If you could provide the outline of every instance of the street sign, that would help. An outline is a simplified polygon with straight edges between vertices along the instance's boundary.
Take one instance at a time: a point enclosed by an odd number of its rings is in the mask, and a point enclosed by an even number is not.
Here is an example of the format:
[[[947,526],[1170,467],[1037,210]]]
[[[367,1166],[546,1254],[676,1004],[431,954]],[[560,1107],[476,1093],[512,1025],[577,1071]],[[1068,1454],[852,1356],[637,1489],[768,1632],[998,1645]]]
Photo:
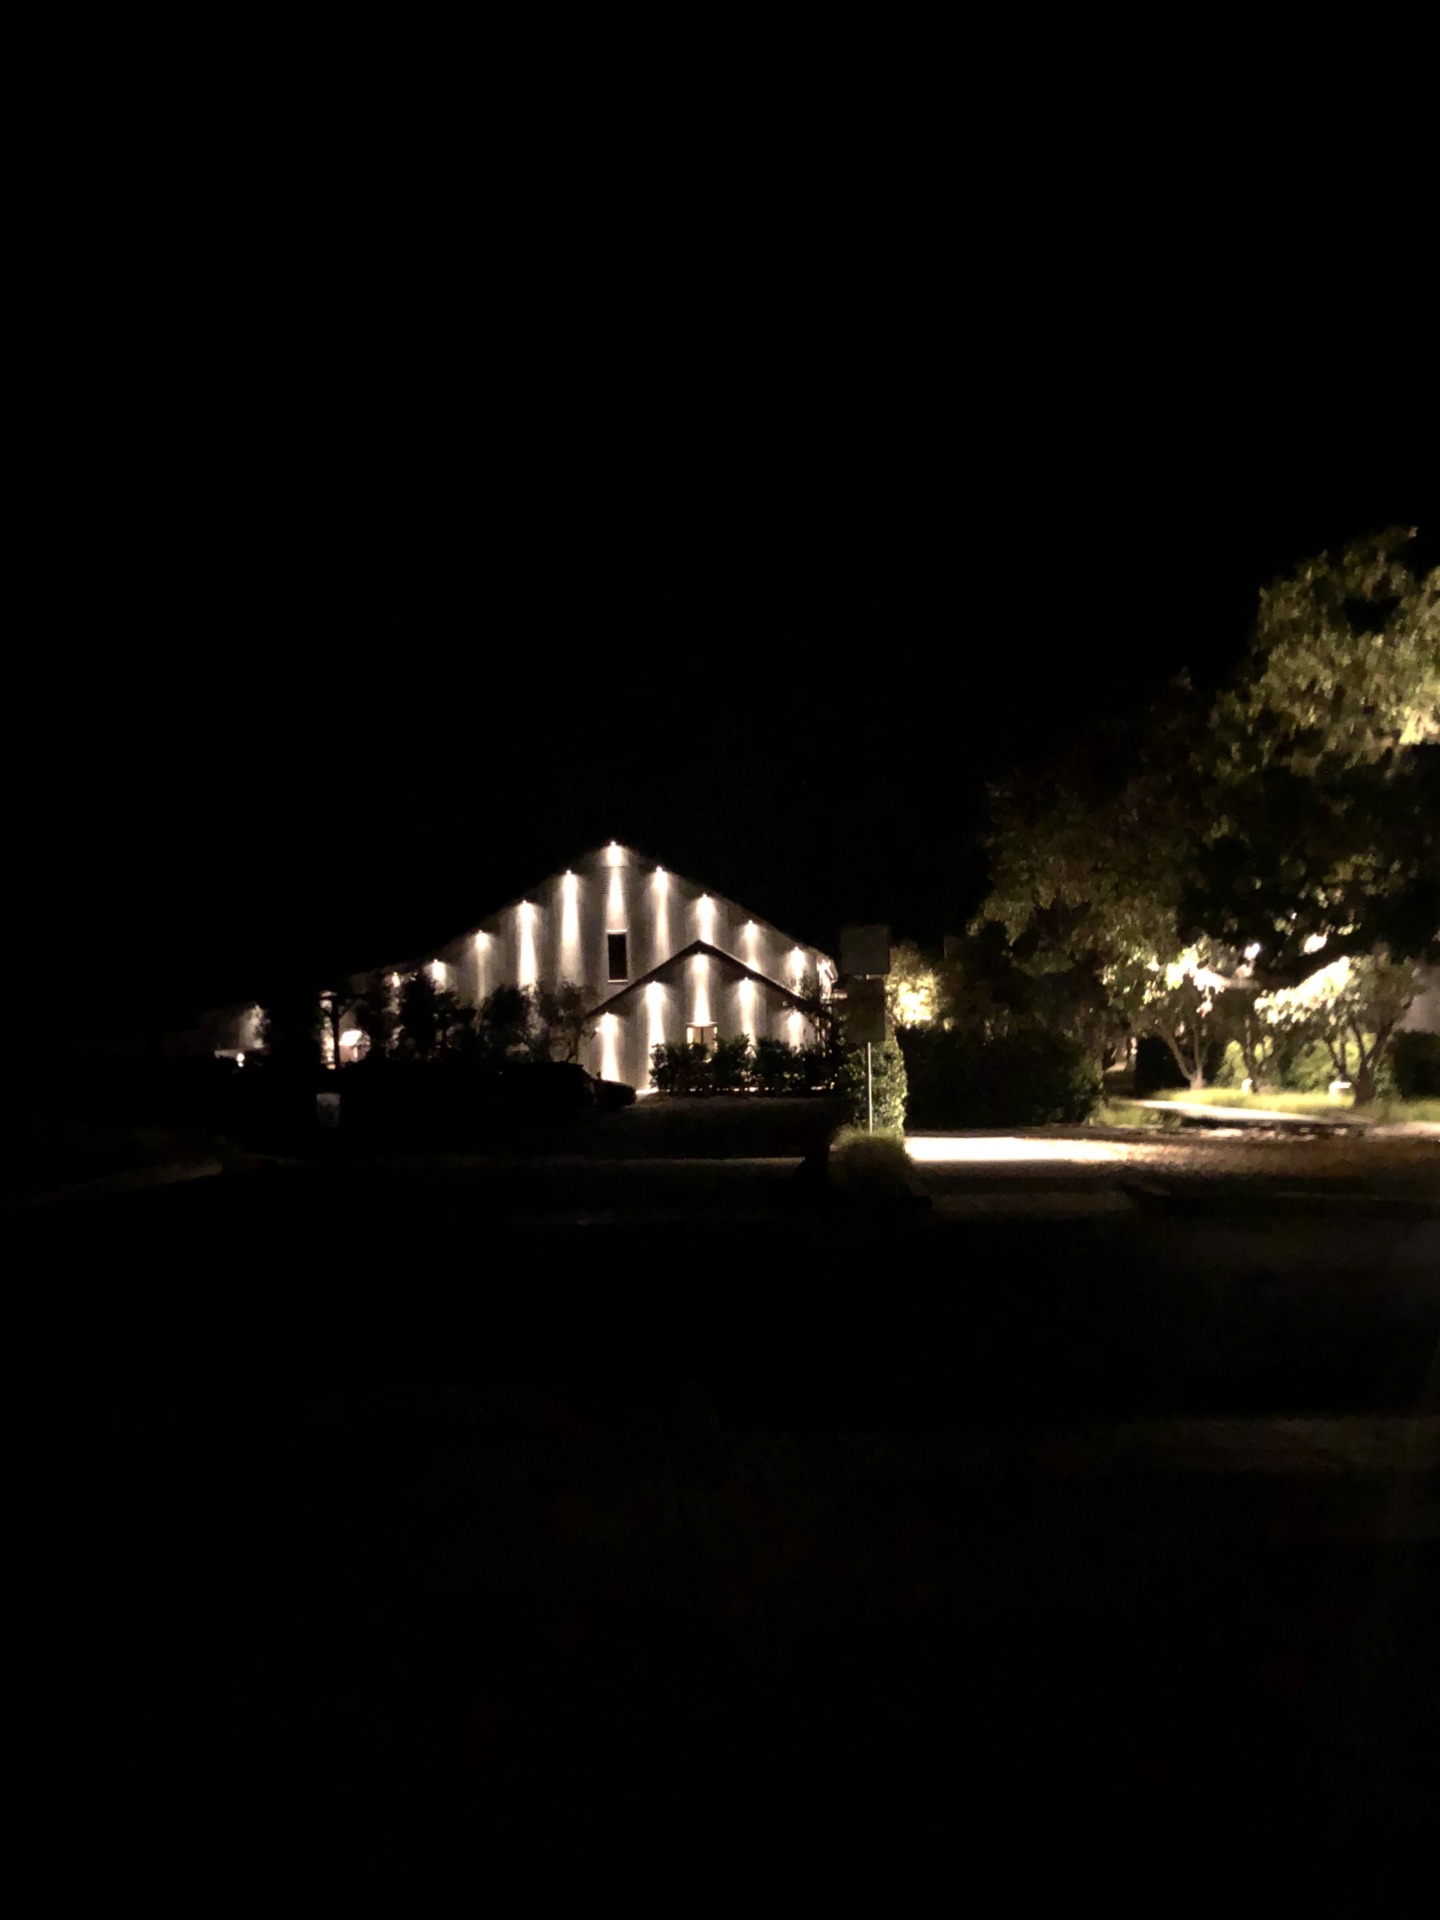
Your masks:
[[[837,996],[840,1000],[843,1037],[847,1046],[883,1043],[887,1036],[885,996],[885,982],[883,977],[856,977],[847,979]]]
[[[863,976],[884,976],[890,972],[890,931],[887,925],[842,927],[840,939],[840,971],[842,975]]]

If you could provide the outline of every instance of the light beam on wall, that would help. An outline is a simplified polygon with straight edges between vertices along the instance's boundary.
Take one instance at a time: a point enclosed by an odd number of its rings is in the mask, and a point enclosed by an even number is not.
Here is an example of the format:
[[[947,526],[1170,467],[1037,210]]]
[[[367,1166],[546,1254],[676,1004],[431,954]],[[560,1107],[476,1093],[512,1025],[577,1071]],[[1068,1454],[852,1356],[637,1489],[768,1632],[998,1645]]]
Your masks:
[[[654,924],[655,936],[652,963],[657,965],[670,956],[671,951],[669,925],[669,877],[663,868],[657,866],[652,879]]]
[[[788,1016],[787,1023],[787,1033],[788,1041],[791,1046],[799,1047],[803,1044],[804,1036],[804,1017],[796,1010],[792,1010]]]
[[[651,1049],[665,1043],[665,1009],[666,989],[659,981],[651,981],[646,990],[647,1040],[645,1082],[649,1084]]]
[[[619,865],[611,866],[607,894],[607,911],[606,932],[628,932],[623,874]]]
[[[484,930],[476,930],[473,942],[474,951],[475,997],[477,1006],[486,996],[490,937]]]
[[[790,970],[793,984],[798,985],[803,978],[805,967],[805,956],[803,950],[797,946],[791,949],[790,957]]]
[[[612,840],[609,844],[606,856],[607,865],[612,868],[617,868],[623,864],[623,850],[618,843]]]
[[[619,1024],[617,1016],[612,1013],[601,1016],[600,1024],[601,1052],[601,1079],[617,1082],[620,1078],[618,1059],[618,1036]]]
[[[536,909],[532,903],[523,900],[517,909],[518,984],[524,988],[536,985],[538,978],[535,938],[535,923]]]
[[[756,994],[755,981],[744,977],[739,983],[738,994],[741,1028],[744,1035],[752,1040],[756,1038],[755,1012]]]
[[[581,952],[578,892],[578,875],[567,869],[562,882],[562,907],[560,968],[562,977],[579,982],[585,977]]]
[[[693,991],[693,1009],[691,1019],[693,1025],[703,1026],[712,1024],[710,1005],[710,958],[704,954],[694,956],[692,963]]]
[[[433,982],[437,988],[442,989],[446,986],[447,967],[443,960],[437,959],[430,962],[430,970]]]
[[[700,939],[709,944],[714,944],[715,914],[715,903],[708,894],[700,897],[696,904],[697,925]]]
[[[758,953],[759,931],[758,925],[752,920],[748,920],[742,930],[742,938],[744,946],[744,957],[748,965],[758,968]]]

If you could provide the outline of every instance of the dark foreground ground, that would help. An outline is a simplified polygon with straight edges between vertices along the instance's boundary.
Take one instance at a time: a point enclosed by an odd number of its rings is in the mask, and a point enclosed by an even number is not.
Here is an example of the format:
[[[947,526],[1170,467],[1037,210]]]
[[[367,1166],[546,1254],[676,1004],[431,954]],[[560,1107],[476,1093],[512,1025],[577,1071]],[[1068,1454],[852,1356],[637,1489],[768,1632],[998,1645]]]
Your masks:
[[[924,1173],[934,1206],[840,1207],[772,1154],[600,1167],[581,1159],[270,1167],[9,1222],[13,1443],[10,1719],[67,1846],[53,1858],[57,1890],[101,1861],[113,1887],[185,1872],[196,1910],[534,1912],[566,1900],[703,1912],[783,1900],[843,1910],[913,1898],[1058,1910],[1087,1895],[1150,1912],[1382,1905],[1431,1872],[1440,1781],[1440,1249],[1433,1149],[1395,1147],[1357,1167],[1315,1142],[1262,1154],[1153,1142],[1136,1160],[981,1163]]]

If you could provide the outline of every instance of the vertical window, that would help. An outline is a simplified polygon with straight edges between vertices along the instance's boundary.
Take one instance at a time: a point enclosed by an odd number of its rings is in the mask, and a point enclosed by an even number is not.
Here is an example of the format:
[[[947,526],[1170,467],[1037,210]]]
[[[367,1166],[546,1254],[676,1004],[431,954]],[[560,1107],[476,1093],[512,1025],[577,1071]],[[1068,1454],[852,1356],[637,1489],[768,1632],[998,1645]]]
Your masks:
[[[608,934],[608,979],[612,982],[627,980],[629,976],[628,964],[627,935],[623,932]]]

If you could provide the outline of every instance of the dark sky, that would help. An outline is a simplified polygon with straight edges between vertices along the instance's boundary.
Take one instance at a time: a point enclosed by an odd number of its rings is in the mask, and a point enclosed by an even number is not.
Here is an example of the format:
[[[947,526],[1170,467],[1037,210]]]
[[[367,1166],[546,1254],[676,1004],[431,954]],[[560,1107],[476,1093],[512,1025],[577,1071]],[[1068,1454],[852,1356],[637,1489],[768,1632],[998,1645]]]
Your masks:
[[[1208,683],[1239,658],[1262,582],[1330,541],[1396,521],[1435,525],[1440,485],[1398,456],[1396,436],[1275,408],[1262,387],[1217,410],[1208,389],[1166,398],[1135,378],[1015,396],[987,378],[933,416],[863,424],[838,389],[820,430],[751,409],[722,426],[679,403],[658,431],[652,390],[643,435],[627,433],[623,392],[599,428],[559,396],[506,398],[504,432],[485,437],[485,407],[469,404],[450,421],[417,391],[418,431],[376,422],[363,395],[322,422],[261,407],[257,422],[210,421],[202,459],[166,478],[153,523],[129,507],[99,556],[102,643],[52,771],[71,856],[62,871],[85,969],[102,968],[135,1008],[225,1001],[258,991],[276,965],[374,965],[442,941],[598,841],[627,840],[802,936],[833,948],[842,921],[875,918],[926,942],[962,925],[985,883],[975,843],[985,779],[1115,708],[1134,710],[1182,664]]]

